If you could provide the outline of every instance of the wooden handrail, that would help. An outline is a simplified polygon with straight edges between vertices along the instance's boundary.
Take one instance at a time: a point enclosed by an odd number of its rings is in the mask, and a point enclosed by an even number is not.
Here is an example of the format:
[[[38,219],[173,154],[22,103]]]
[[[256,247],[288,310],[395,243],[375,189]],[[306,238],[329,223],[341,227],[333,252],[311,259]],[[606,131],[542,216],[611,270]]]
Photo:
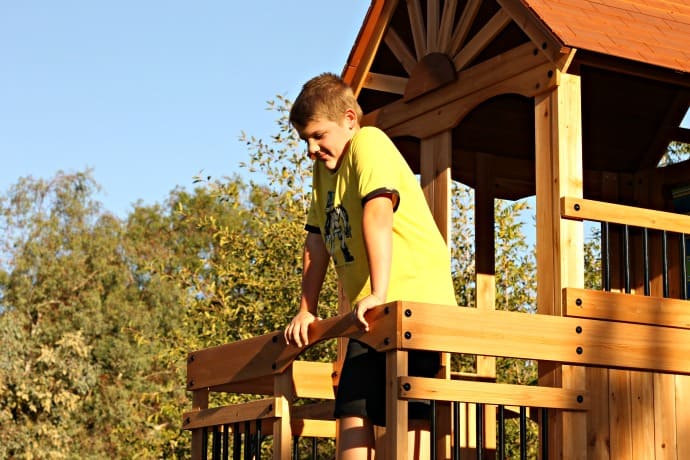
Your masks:
[[[563,218],[578,220],[586,220],[619,224],[625,224],[630,226],[681,233],[690,233],[690,216],[669,212],[648,209],[571,197],[561,197],[561,214]]]

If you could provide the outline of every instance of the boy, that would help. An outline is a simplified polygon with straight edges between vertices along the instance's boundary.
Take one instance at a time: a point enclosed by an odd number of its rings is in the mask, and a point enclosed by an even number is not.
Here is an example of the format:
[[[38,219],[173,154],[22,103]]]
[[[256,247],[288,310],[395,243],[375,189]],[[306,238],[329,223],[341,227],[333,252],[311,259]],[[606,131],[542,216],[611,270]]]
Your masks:
[[[317,302],[328,265],[331,258],[356,320],[365,331],[369,327],[364,315],[369,309],[392,300],[405,300],[439,304],[456,304],[450,272],[449,252],[436,226],[417,180],[407,164],[390,139],[379,128],[359,126],[362,112],[349,86],[335,74],[325,73],[310,80],[303,87],[290,112],[290,122],[306,142],[309,156],[314,159],[312,199],[306,226],[300,310],[285,330],[285,340],[300,347],[307,345],[309,324],[317,320]],[[385,354],[376,352],[360,342],[350,340],[337,391],[335,415],[339,420],[338,451],[340,460],[373,458],[373,425],[385,426]],[[410,375],[434,376],[439,370],[439,358],[437,353],[411,352],[409,356]],[[428,404],[410,403],[410,427],[419,426],[414,420],[428,420]],[[429,453],[428,446],[421,454]]]

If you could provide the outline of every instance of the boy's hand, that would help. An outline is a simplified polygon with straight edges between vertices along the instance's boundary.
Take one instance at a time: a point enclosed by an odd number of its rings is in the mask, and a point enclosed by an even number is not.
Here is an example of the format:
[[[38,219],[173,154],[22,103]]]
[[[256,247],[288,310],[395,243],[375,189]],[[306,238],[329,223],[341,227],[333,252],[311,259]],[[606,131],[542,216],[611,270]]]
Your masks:
[[[310,324],[320,319],[308,311],[300,311],[292,320],[285,330],[284,335],[287,344],[294,342],[295,346],[302,347],[308,345],[308,329]]]
[[[366,331],[369,331],[369,325],[365,318],[366,312],[371,309],[384,303],[386,303],[374,295],[371,294],[364,298],[356,304],[353,310],[353,314],[355,318],[355,322],[359,325],[358,326]]]

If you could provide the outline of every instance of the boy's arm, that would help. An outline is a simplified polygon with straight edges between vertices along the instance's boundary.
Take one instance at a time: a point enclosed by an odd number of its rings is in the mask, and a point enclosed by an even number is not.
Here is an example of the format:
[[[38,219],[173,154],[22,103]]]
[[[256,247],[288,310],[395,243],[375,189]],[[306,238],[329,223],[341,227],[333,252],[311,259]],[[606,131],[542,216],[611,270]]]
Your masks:
[[[391,269],[392,257],[393,197],[389,194],[383,194],[369,200],[365,204],[363,209],[362,228],[365,247],[368,259],[370,274],[371,294],[357,303],[354,310],[354,315],[363,328],[368,331],[369,326],[364,317],[367,310],[386,302]]]
[[[327,269],[330,256],[320,234],[308,232],[305,241],[303,259],[303,269],[301,287],[302,292],[299,311],[286,328],[284,335],[287,344],[293,341],[300,347],[308,345],[308,326],[316,320],[318,300]]]

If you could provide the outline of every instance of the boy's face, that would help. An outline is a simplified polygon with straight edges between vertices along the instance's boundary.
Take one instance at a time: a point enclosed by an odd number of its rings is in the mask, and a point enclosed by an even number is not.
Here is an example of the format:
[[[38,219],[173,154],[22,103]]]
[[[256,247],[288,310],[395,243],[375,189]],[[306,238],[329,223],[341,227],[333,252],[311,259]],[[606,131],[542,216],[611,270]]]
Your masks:
[[[348,109],[340,120],[335,121],[324,118],[318,118],[309,122],[303,127],[297,127],[300,137],[307,143],[308,153],[310,157],[323,162],[328,170],[334,171],[338,169],[347,146],[359,127],[356,115],[354,111]]]

